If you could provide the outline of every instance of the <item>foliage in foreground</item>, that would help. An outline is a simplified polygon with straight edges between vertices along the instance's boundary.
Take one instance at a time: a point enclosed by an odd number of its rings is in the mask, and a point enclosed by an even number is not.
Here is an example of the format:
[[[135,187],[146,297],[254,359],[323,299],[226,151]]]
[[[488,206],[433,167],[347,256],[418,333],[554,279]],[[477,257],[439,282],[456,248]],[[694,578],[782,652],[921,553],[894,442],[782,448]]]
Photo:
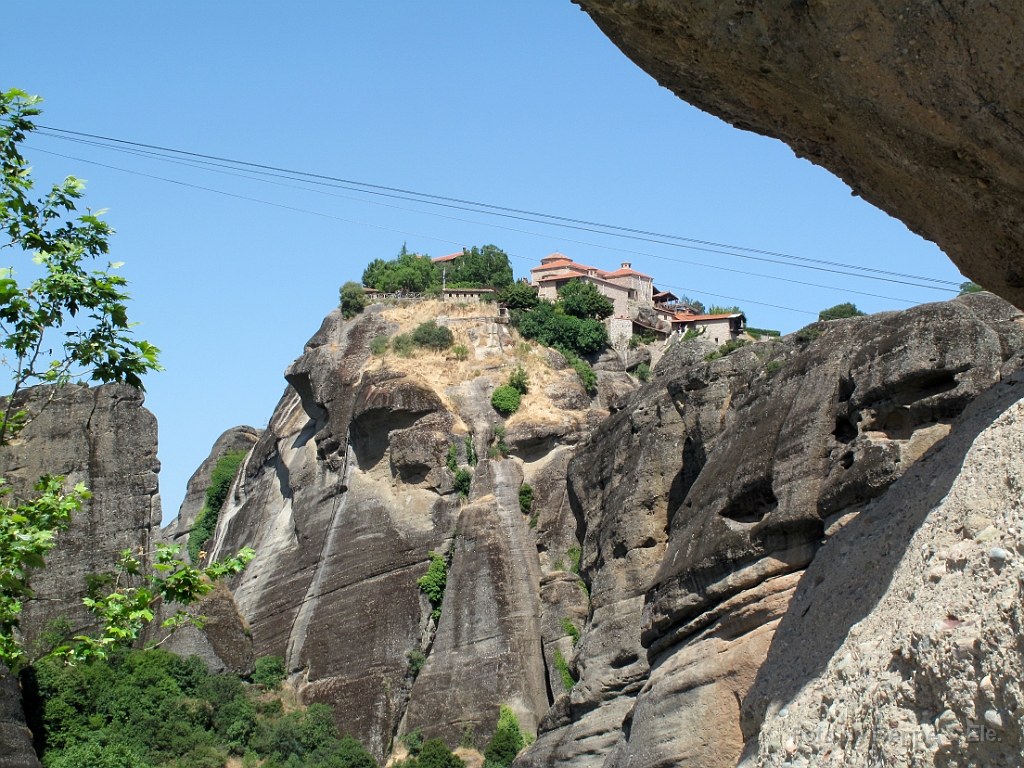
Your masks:
[[[216,529],[220,511],[226,499],[238,468],[247,454],[247,450],[242,449],[234,451],[230,451],[218,460],[211,474],[211,481],[206,491],[204,506],[196,516],[189,534],[188,551],[191,562],[198,565],[201,559],[200,554],[207,543],[212,537]]]
[[[231,675],[210,675],[199,657],[182,658],[160,650],[115,652],[108,660],[69,668],[49,659],[25,672],[26,712],[34,732],[41,735],[37,745],[46,768],[221,768],[230,755],[245,755],[247,765],[261,759],[265,768],[376,768],[376,762],[354,738],[340,738],[329,707],[316,703],[306,710],[284,714],[280,699],[268,699],[266,694]]]

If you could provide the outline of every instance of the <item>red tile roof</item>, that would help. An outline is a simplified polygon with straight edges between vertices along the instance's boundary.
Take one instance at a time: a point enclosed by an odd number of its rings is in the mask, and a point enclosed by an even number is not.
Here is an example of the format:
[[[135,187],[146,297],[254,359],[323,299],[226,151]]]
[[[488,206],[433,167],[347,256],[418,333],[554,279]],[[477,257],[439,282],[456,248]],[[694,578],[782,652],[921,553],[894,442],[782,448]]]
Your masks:
[[[654,279],[650,276],[636,271],[630,268],[620,268],[619,270],[609,273],[609,276],[616,277],[634,275],[650,279]]]
[[[740,317],[742,313],[721,314],[709,315],[699,315],[683,313],[676,313],[675,318],[678,321],[684,321],[688,322],[693,321],[712,320],[727,319],[736,317]]]
[[[460,252],[439,257],[431,259],[435,263],[449,261],[461,256],[465,253],[461,250]]]

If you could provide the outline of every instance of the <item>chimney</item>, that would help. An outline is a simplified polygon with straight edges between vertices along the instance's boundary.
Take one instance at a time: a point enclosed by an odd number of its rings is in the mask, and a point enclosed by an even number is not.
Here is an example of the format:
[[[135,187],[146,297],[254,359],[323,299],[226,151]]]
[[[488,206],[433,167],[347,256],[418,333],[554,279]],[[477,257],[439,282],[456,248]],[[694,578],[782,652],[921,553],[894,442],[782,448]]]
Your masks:
[[[621,268],[624,269],[631,269],[631,262],[622,262],[621,264]]]

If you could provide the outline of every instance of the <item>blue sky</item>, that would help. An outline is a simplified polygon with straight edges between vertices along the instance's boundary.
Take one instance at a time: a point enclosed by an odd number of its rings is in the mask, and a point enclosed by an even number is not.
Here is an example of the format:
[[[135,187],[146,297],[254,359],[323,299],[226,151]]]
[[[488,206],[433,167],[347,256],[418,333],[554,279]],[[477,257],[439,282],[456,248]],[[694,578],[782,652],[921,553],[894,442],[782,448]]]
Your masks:
[[[569,0],[508,2],[246,3],[37,2],[4,7],[6,38],[20,40],[18,51],[6,50],[0,88],[18,87],[45,97],[45,125],[386,185],[741,246],[958,281],[960,273],[938,249],[850,193],[848,186],[775,141],[739,131],[679,100],[635,66]],[[161,348],[166,372],[149,376],[147,404],[160,420],[161,491],[166,521],[177,512],[187,479],[222,431],[237,424],[264,426],[285,386],[282,373],[336,302],[339,284],[358,277],[370,259],[393,256],[403,245],[435,256],[491,242],[511,253],[518,276],[554,250],[607,269],[624,261],[706,303],[740,303],[752,325],[790,332],[815,319],[818,310],[849,300],[870,313],[948,297],[952,294],[450,211],[474,223],[381,206],[221,175],[35,136],[26,151],[41,185],[70,174],[89,180],[86,204],[103,209],[117,231],[111,252],[130,281],[139,334]],[[277,204],[269,205],[137,175],[147,174]],[[780,282],[750,272],[833,286],[835,290]],[[741,273],[717,271],[700,263],[729,267]]]

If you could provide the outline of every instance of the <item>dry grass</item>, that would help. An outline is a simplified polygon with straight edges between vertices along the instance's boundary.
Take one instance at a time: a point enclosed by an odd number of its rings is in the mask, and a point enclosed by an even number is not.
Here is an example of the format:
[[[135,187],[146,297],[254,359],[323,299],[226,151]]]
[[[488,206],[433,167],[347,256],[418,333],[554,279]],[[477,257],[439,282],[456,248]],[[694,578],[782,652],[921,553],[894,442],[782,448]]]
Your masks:
[[[554,405],[546,393],[548,387],[567,379],[576,380],[575,372],[552,370],[542,346],[521,338],[514,328],[503,326],[511,339],[503,351],[481,360],[476,359],[475,350],[469,338],[468,329],[484,332],[488,323],[455,323],[449,326],[455,339],[454,344],[466,346],[469,350],[468,359],[461,361],[449,350],[441,352],[416,348],[408,357],[401,356],[389,349],[382,357],[371,358],[365,369],[382,369],[402,372],[429,387],[439,395],[447,408],[457,414],[459,406],[445,393],[446,389],[482,375],[488,376],[496,386],[505,383],[516,367],[521,365],[529,376],[529,391],[523,398],[519,411],[508,420],[509,427],[524,421],[563,423],[569,413]],[[459,307],[454,304],[431,300],[386,309],[382,313],[386,319],[399,325],[399,333],[411,334],[417,326],[444,314],[452,318],[489,317],[494,310],[493,305],[475,304]],[[463,423],[455,426],[456,433],[468,430]]]

